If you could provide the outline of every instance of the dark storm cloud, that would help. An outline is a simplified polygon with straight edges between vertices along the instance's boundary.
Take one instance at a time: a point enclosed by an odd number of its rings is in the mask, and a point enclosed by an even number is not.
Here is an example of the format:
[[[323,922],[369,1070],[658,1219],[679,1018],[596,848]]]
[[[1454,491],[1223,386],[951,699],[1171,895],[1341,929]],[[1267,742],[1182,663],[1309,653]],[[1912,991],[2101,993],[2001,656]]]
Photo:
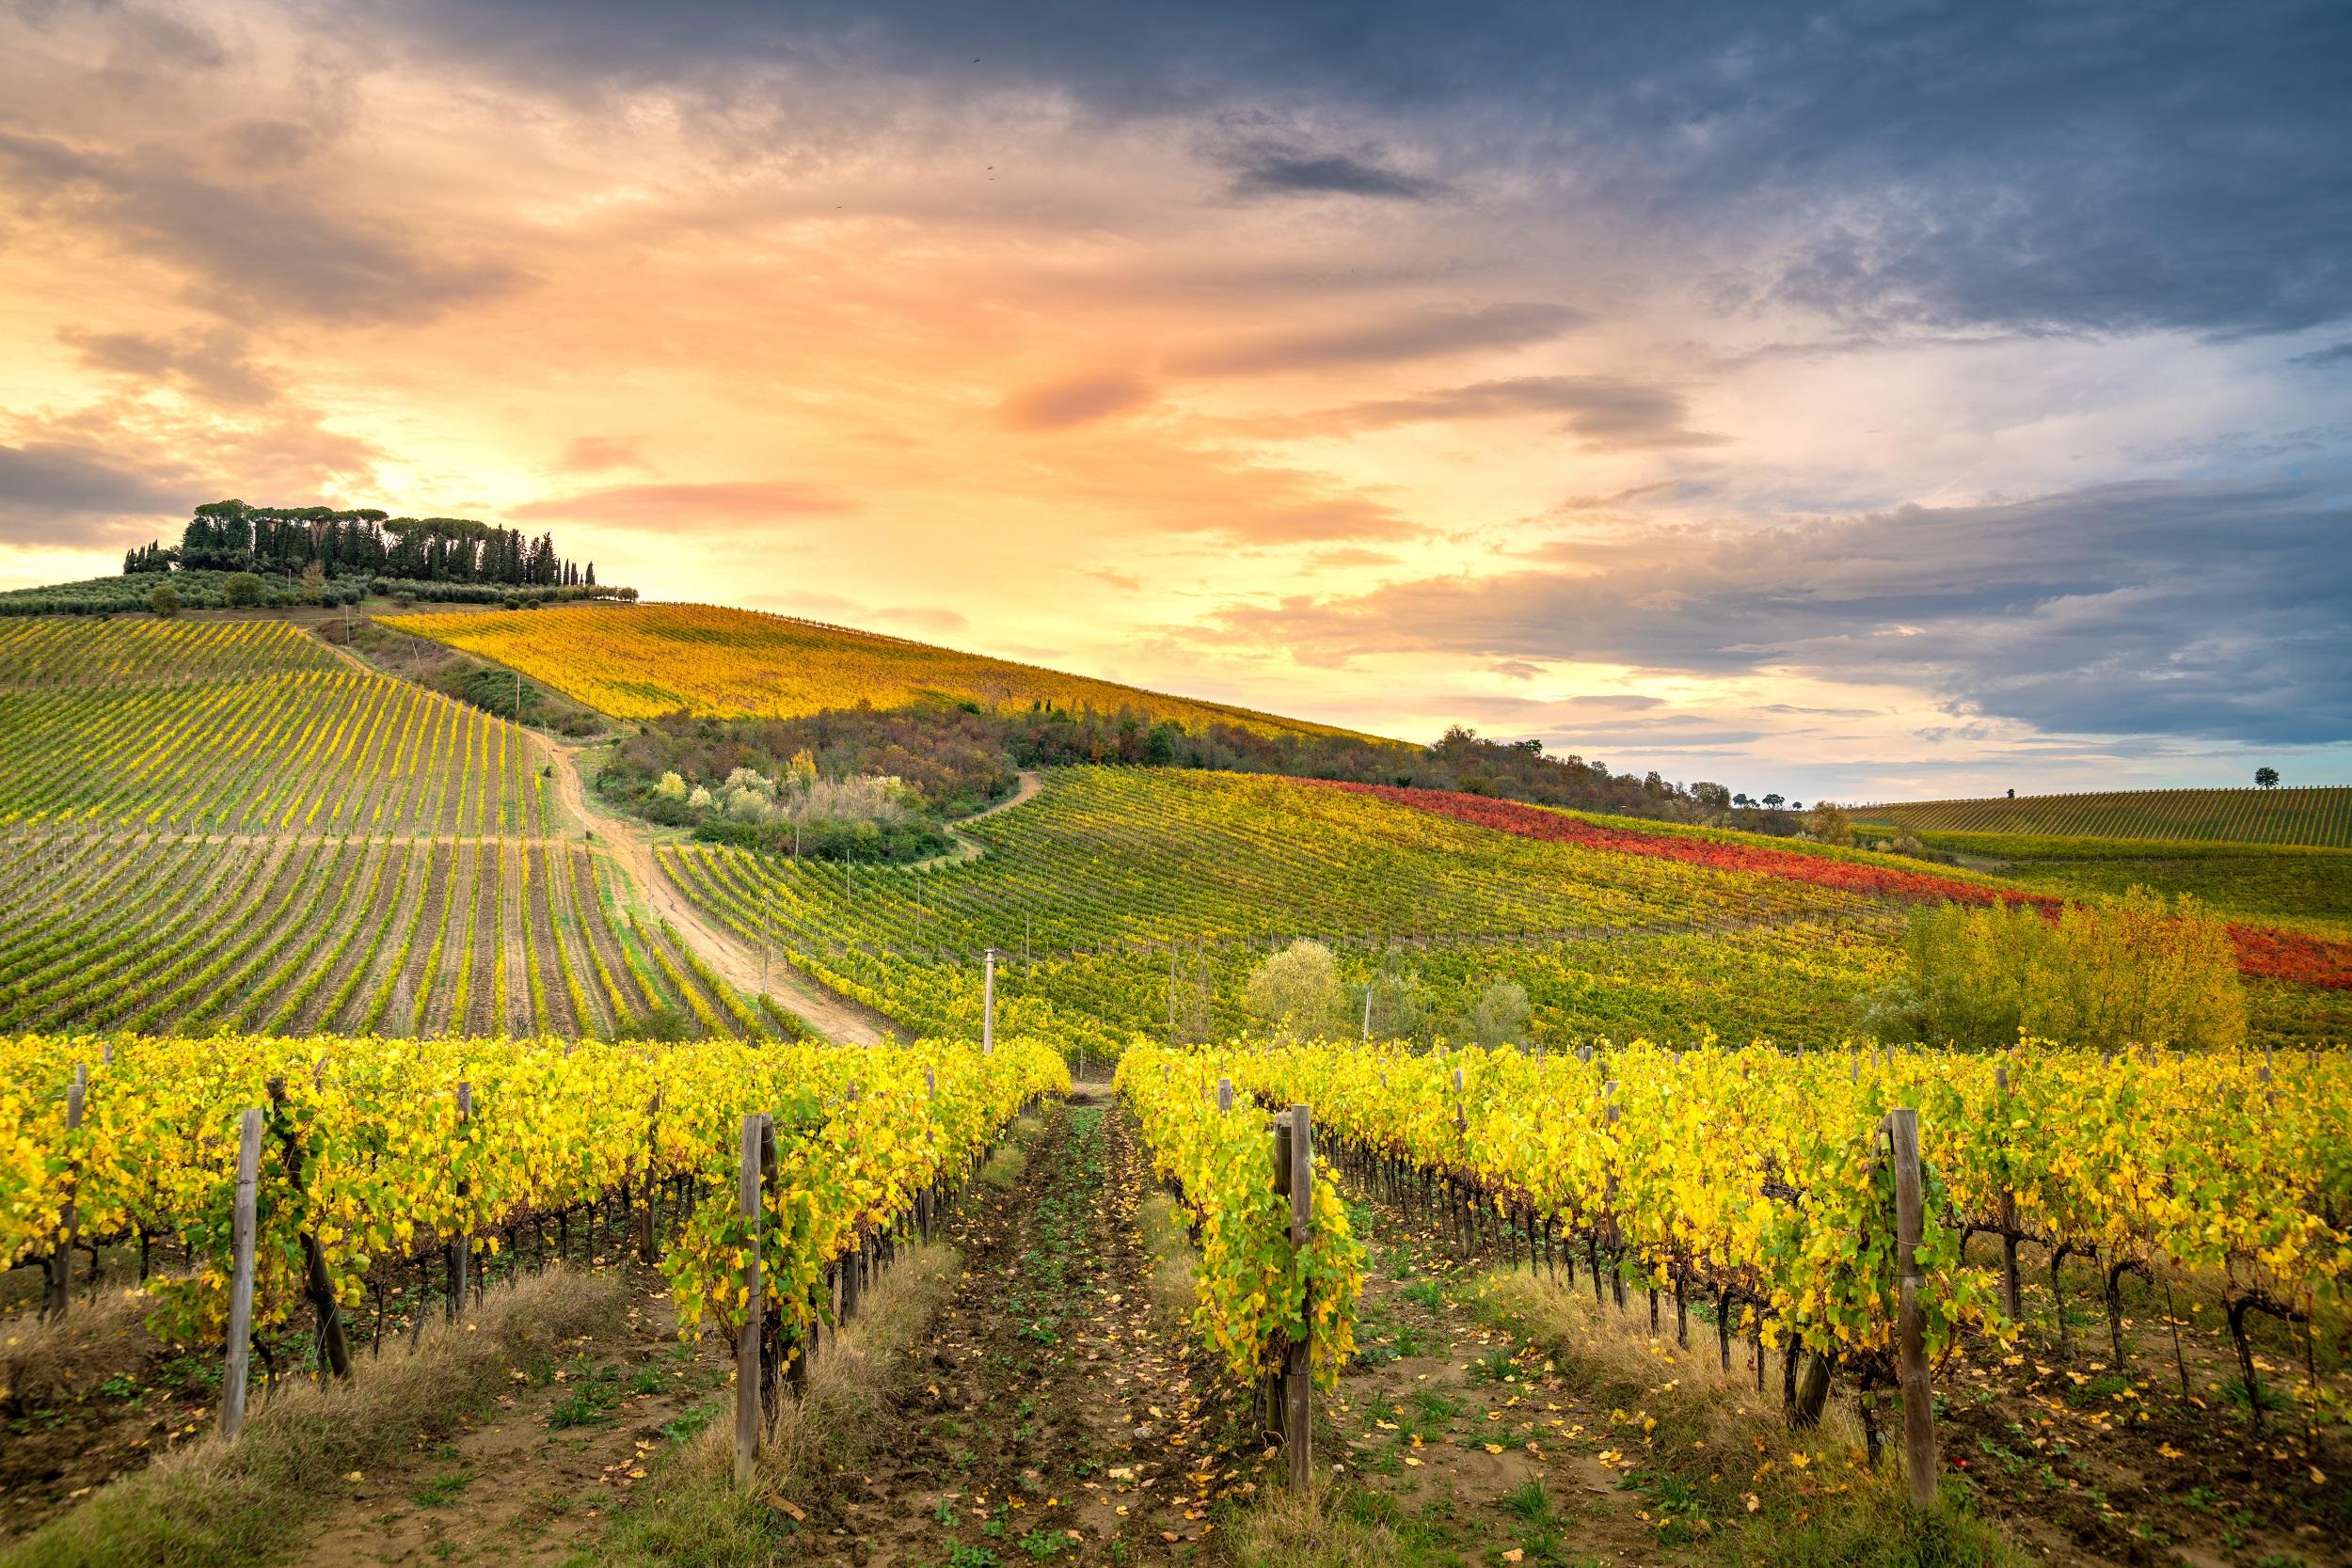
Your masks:
[[[2343,90],[2352,13],[2337,0],[2083,0],[2079,3],[1708,1],[1648,7],[1569,7],[1516,0],[1436,8],[1406,0],[1213,1],[1178,7],[1100,7],[937,0],[774,6],[764,0],[682,0],[652,8],[626,0],[446,0],[396,13],[430,46],[576,97],[656,87],[772,105],[781,74],[805,97],[875,77],[914,82],[938,102],[1024,90],[1057,95],[1097,119],[1313,109],[1472,149],[1508,184],[1571,182],[1592,215],[1740,235],[1808,234],[1795,245],[1758,246],[1752,275],[1724,280],[1732,298],[1800,300],[1874,329],[1903,321],[2020,330],[2182,328],[2228,334],[2294,329],[2352,314],[2352,93]],[[1265,166],[1270,186],[1403,196],[1356,153],[1304,150]]]
[[[1556,304],[1514,301],[1477,309],[1402,313],[1343,325],[1265,333],[1231,340],[1171,358],[1170,368],[1178,373],[1195,375],[1243,375],[1343,366],[1412,362],[1474,351],[1513,348],[1555,340],[1584,320],[1578,311]]]
[[[1483,659],[1591,660],[1718,676],[1785,668],[1833,681],[1918,686],[1963,708],[2070,734],[2149,734],[2278,744],[2334,744],[2352,736],[2352,504],[2312,483],[2118,483],[2007,505],[1893,511],[1779,530],[1656,531],[1629,550],[1561,543],[1549,555],[1562,569],[1394,584],[1361,596],[1236,609],[1222,617],[1228,627],[1328,660],[1374,649],[1428,651]]]
[[[2352,366],[2352,341],[2347,341],[2293,357],[2290,362],[2298,365],[2320,368],[2341,365]]]
[[[456,306],[504,292],[518,281],[509,270],[490,262],[448,261],[421,254],[388,234],[330,215],[284,187],[239,188],[206,180],[162,152],[142,152],[121,157],[77,150],[56,140],[0,131],[0,171],[7,187],[38,205],[68,213],[105,232],[128,249],[190,274],[197,299],[237,319],[284,313],[345,323],[412,322],[430,318]]]
[[[1443,191],[1441,182],[1386,166],[1372,149],[1359,155],[1330,151],[1320,152],[1280,144],[1259,143],[1229,152],[1219,160],[1234,171],[1229,193],[1240,198],[1263,198],[1300,196],[1339,195],[1422,201]]]
[[[32,441],[21,446],[0,446],[0,543],[93,546],[121,534],[113,525],[118,519],[175,512],[183,508],[184,482],[174,485],[127,465],[97,448],[63,442]]]

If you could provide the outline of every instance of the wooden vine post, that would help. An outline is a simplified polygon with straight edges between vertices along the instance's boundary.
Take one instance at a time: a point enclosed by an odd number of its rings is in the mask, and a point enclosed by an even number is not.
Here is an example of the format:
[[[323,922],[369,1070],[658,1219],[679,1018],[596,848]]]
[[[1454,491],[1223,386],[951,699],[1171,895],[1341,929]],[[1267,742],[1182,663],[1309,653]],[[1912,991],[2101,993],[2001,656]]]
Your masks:
[[[1219,1077],[1216,1087],[1216,1097],[1219,1113],[1229,1113],[1232,1109],[1233,1101],[1233,1087],[1230,1077]]]
[[[1919,1297],[1922,1271],[1916,1256],[1922,1242],[1924,1219],[1916,1109],[1902,1107],[1889,1111],[1886,1122],[1895,1175],[1899,1308],[1898,1334],[1899,1383],[1903,1404],[1905,1465],[1913,1506],[1922,1510],[1932,1509],[1937,1496],[1936,1456],[1931,1389],[1925,1346],[1924,1312]]]
[[[449,1243],[445,1254],[448,1299],[445,1304],[445,1318],[453,1323],[462,1313],[468,1287],[471,1235],[461,1222],[460,1227]],[[472,1112],[470,1082],[461,1080],[455,1086],[458,1126],[462,1130],[470,1122]],[[462,1210],[471,1192],[469,1180],[460,1176],[455,1184],[455,1193]]]
[[[1284,1370],[1284,1421],[1289,1483],[1294,1492],[1304,1493],[1311,1484],[1311,1370],[1312,1289],[1311,1281],[1303,1288],[1301,1303],[1302,1334],[1287,1347]],[[1291,1105],[1287,1119],[1287,1137],[1278,1141],[1277,1189],[1286,1190],[1290,1200],[1290,1240],[1295,1259],[1303,1256],[1311,1242],[1313,1191],[1311,1111],[1305,1103]]]
[[[257,1107],[243,1112],[232,1212],[232,1272],[219,1427],[224,1439],[236,1439],[244,1424],[249,1363],[255,1273],[257,1187],[264,1113]]]
[[[995,963],[1000,951],[992,945],[984,950],[984,1006],[982,1049],[984,1056],[993,1054],[993,1037],[994,974]]]
[[[45,1275],[45,1290],[39,1319],[45,1322],[62,1319],[69,1307],[73,1248],[78,1237],[78,1160],[66,1173],[61,1209],[58,1245],[48,1260]],[[69,1145],[84,1120],[87,1085],[87,1064],[77,1064],[67,1095],[64,1129]]]
[[[657,1212],[659,1183],[656,1169],[658,1155],[657,1129],[661,1107],[661,1093],[658,1088],[650,1098],[647,1107],[646,1151],[644,1185],[644,1207],[640,1217],[638,1242],[641,1260],[649,1265],[658,1262]]]
[[[737,1389],[735,1481],[739,1488],[748,1490],[753,1481],[758,1446],[771,1397],[770,1368],[765,1364],[767,1316],[760,1261],[764,1189],[775,1170],[776,1157],[771,1118],[764,1113],[751,1113],[743,1119],[739,1190],[739,1211],[744,1225],[747,1257],[743,1274],[744,1319],[737,1337]]]

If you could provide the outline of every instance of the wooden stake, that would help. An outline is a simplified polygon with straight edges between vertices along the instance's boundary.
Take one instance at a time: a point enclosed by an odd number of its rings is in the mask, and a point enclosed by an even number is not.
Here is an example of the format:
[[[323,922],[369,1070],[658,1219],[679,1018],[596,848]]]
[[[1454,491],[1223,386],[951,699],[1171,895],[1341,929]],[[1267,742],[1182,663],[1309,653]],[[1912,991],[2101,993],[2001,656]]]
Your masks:
[[[1921,1511],[1933,1508],[1937,1496],[1936,1449],[1931,1392],[1924,1339],[1924,1310],[1918,1297],[1922,1270],[1916,1256],[1922,1241],[1924,1221],[1916,1110],[1905,1107],[1889,1111],[1886,1123],[1892,1151],[1896,1184],[1898,1264],[1900,1286],[1898,1345],[1904,1416],[1903,1446],[1912,1503]]]
[[[1285,1427],[1289,1481],[1292,1491],[1304,1494],[1311,1484],[1311,1326],[1287,1350],[1284,1372]],[[1311,1110],[1305,1103],[1290,1107],[1287,1181],[1291,1212],[1290,1239],[1295,1258],[1310,1246],[1312,1230],[1312,1167]],[[1311,1283],[1302,1297],[1302,1322],[1312,1323]]]
[[[68,1309],[73,1249],[78,1236],[78,1160],[69,1165],[65,1180],[58,1246],[48,1261],[46,1289],[40,1317],[44,1322],[61,1319]],[[68,1090],[64,1129],[69,1144],[84,1119],[87,1083],[87,1064],[77,1064]]]
[[[1216,1087],[1216,1095],[1219,1113],[1231,1113],[1233,1101],[1233,1087],[1230,1077],[1219,1077]]]
[[[737,1337],[737,1388],[735,1482],[739,1489],[748,1490],[753,1481],[763,1414],[760,1340],[765,1310],[760,1268],[760,1233],[762,1218],[763,1156],[773,1145],[762,1146],[767,1117],[755,1112],[743,1117],[739,1188],[739,1211],[747,1236],[748,1256],[743,1274],[744,1319]]]
[[[243,1428],[249,1365],[255,1264],[257,1187],[264,1113],[257,1107],[243,1112],[232,1212],[232,1274],[219,1431],[225,1439],[235,1440]]]
[[[2012,1323],[2022,1322],[2022,1291],[2019,1259],[2019,1243],[2014,1193],[2005,1182],[1998,1195],[1998,1214],[2003,1250],[2003,1284],[2005,1311]],[[2008,1070],[2006,1066],[1995,1066],[1994,1082],[1996,1101],[1995,1115],[2002,1143],[2009,1143],[2009,1088]]]
[[[984,992],[983,1055],[993,1054],[993,1029],[994,969],[999,951],[992,945],[984,951]]]
[[[470,1232],[462,1228],[449,1243],[446,1254],[446,1265],[448,1298],[445,1304],[445,1317],[453,1323],[462,1313],[467,1291],[470,1256]],[[459,1129],[463,1129],[470,1120],[472,1104],[469,1082],[460,1081],[455,1087]],[[461,1201],[470,1196],[470,1181],[461,1177],[455,1183],[455,1194]]]

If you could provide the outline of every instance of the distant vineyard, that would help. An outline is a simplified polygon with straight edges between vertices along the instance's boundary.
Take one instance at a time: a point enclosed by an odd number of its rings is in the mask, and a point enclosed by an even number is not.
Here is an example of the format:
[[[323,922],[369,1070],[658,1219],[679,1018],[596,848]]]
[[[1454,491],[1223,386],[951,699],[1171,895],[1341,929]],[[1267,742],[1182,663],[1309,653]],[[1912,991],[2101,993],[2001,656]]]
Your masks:
[[[1130,707],[1198,731],[1213,723],[1234,724],[1262,734],[1343,735],[1349,732],[1213,703],[1200,702],[876,634],[747,610],[691,605],[648,605],[383,618],[386,624],[506,664],[616,718],[645,719],[681,710],[706,716],[787,718],[866,704],[886,710],[929,701],[969,702],[998,712],[1046,705],[1110,713]]]
[[[1041,799],[969,826],[983,856],[921,869],[845,868],[692,845],[662,852],[670,877],[718,923],[920,1032],[960,1032],[977,1024],[981,949],[1002,949],[997,1003],[1013,1028],[1117,1049],[1133,1031],[1206,1037],[1240,1026],[1240,985],[1268,946],[1312,935],[1337,948],[1359,978],[1391,957],[1417,971],[1437,1007],[1500,978],[1526,986],[1538,1025],[1553,1037],[1617,1032],[1683,1036],[1709,1026],[1730,1035],[1820,1029],[1873,980],[1892,948],[1893,916],[1861,893],[1494,834],[1354,794],[1286,781],[1210,773],[1104,768],[1060,771]]]
[[[90,824],[214,833],[480,833],[543,832],[546,808],[520,732],[471,707],[343,664],[310,638],[284,624],[261,622],[84,624],[41,619],[0,626],[0,823]]]
[[[2008,833],[2175,842],[2215,842],[2352,848],[2352,787],[2330,787],[2159,790],[1872,804],[1852,809],[1856,826],[1866,832]]]
[[[26,622],[0,625],[0,1030],[168,1032],[218,1028],[270,1034],[610,1036],[659,1010],[686,1014],[713,1035],[788,1032],[790,1022],[736,996],[660,923],[632,914],[606,863],[559,834],[564,825],[537,741],[510,724],[406,684],[356,669],[282,623]]]

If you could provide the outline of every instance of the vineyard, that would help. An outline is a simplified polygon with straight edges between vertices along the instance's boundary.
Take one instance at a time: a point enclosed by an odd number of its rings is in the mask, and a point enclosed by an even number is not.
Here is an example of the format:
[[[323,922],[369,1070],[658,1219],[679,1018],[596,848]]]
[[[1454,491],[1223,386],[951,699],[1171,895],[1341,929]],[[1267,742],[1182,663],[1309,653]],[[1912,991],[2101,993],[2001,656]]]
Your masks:
[[[2352,848],[2352,786],[2222,789],[2175,789],[1873,804],[1852,808],[1851,816],[1862,832],[1925,833],[2010,833],[2175,842],[2204,842]]]
[[[1210,1037],[1240,1026],[1239,985],[1268,947],[1311,935],[1367,974],[1393,956],[1447,988],[1504,975],[1526,984],[1543,1021],[1565,1035],[1643,1027],[1752,1032],[1797,1027],[1867,981],[1892,939],[1888,915],[1862,895],[1482,832],[1354,794],[1284,781],[1220,774],[1103,768],[1064,770],[1039,800],[969,825],[982,855],[923,868],[841,867],[694,845],[663,849],[661,865],[713,921],[921,1033],[977,1027],[982,951],[999,949],[998,1007],[1014,1027],[1088,1042],[1096,1054],[1113,1054],[1133,1033]],[[1773,983],[1733,991],[1724,981],[1770,974]]]
[[[791,1020],[732,990],[677,934],[641,910],[610,863],[569,839],[544,747],[523,731],[473,708],[344,663],[315,641],[278,622],[20,621],[0,629],[0,1030],[248,1031],[269,1033],[558,1035],[606,1038],[657,1011],[677,1012],[713,1035],[793,1034]]]
[[[334,1371],[348,1375],[345,1315],[364,1321],[371,1339],[453,1297],[470,1272],[548,1251],[549,1227],[607,1203],[639,1214],[644,1250],[659,1253],[685,1323],[743,1322],[733,1177],[740,1123],[754,1112],[772,1118],[780,1172],[762,1244],[770,1307],[801,1340],[834,1309],[818,1292],[914,1214],[916,1193],[960,1177],[1025,1102],[1068,1085],[1057,1054],[1035,1042],[1009,1043],[993,1056],[950,1045],[855,1053],[715,1042],[657,1049],[543,1041],[355,1041],[338,1037],[0,1037],[0,1113],[19,1132],[0,1171],[0,1266],[45,1259],[54,1300],[71,1275],[73,1250],[135,1238],[145,1259],[164,1256],[179,1265],[150,1279],[167,1341],[216,1345],[236,1309],[262,1335],[307,1312]],[[250,1301],[232,1303],[231,1217],[239,1177],[241,1123],[252,1115],[265,1132],[260,1236],[246,1250]]]
[[[819,623],[710,606],[652,605],[605,608],[566,607],[528,612],[383,617],[384,624],[501,662],[607,714],[643,720],[680,710],[709,717],[797,717],[827,708],[898,708],[925,702],[973,703],[997,712],[1042,706],[1112,713],[1131,709],[1195,730],[1221,722],[1265,734],[1343,735],[1349,732],[1217,704],[1201,702]]]

